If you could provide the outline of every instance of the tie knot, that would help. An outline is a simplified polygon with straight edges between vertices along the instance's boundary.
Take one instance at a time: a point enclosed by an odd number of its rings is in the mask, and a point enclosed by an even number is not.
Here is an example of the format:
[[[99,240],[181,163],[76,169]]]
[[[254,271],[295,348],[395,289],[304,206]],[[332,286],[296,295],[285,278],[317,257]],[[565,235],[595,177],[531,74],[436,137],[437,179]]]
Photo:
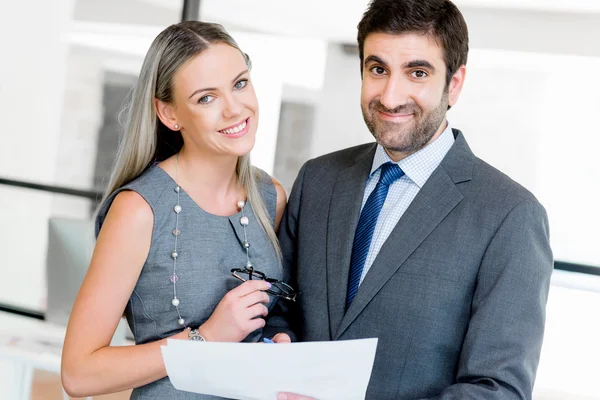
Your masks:
[[[379,181],[381,183],[389,186],[404,175],[404,173],[400,167],[396,163],[386,162],[381,167],[381,173]]]

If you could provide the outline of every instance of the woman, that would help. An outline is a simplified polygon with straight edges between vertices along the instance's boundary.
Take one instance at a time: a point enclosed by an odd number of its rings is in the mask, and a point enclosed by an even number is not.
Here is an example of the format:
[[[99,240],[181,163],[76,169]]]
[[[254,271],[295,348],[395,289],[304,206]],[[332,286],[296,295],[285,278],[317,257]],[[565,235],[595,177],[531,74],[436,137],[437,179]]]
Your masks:
[[[230,274],[232,269],[252,265],[271,278],[282,279],[283,274],[275,231],[281,218],[286,201],[284,189],[265,173],[252,167],[248,155],[254,144],[258,118],[258,104],[249,74],[250,61],[220,25],[191,21],[167,27],[153,42],[145,58],[128,110],[128,120],[109,185],[96,217],[97,242],[89,269],[73,308],[64,345],[62,368],[62,384],[69,395],[80,397],[133,389],[132,398],[189,399],[214,398],[175,390],[168,380],[160,349],[167,339],[219,341],[259,341],[267,315],[277,301],[265,292],[272,286],[265,280],[249,280],[241,284]],[[110,347],[109,343],[124,311],[136,340],[136,346]],[[278,334],[274,341],[289,341],[287,334]]]

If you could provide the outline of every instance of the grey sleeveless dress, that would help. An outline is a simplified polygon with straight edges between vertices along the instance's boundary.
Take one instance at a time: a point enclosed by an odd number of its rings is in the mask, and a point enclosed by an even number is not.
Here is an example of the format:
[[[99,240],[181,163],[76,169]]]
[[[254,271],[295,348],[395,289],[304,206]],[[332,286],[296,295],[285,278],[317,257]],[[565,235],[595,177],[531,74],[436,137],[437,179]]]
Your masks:
[[[225,294],[241,283],[229,272],[233,268],[243,268],[246,264],[245,250],[242,245],[244,238],[243,228],[240,223],[241,212],[231,216],[216,216],[203,210],[181,189],[179,194],[182,210],[179,214],[179,231],[177,250],[177,296],[180,301],[179,310],[187,326],[196,328],[207,320]],[[166,172],[156,165],[152,165],[138,178],[116,191],[103,205],[96,221],[97,236],[114,198],[120,191],[131,190],[141,195],[151,207],[154,215],[154,226],[149,253],[125,311],[126,317],[137,344],[152,342],[182,331],[176,309],[172,304],[173,294],[173,284],[170,279],[173,272],[173,261],[171,257],[174,248],[176,215],[173,209],[177,202],[176,183]],[[266,234],[259,225],[251,206],[247,204],[243,212],[250,220],[246,228],[251,262],[256,269],[275,279],[282,279],[282,269],[275,252]],[[217,399],[217,397],[175,390],[168,377],[133,390],[131,399]],[[275,218],[277,192],[269,175],[261,171],[259,187],[271,219]],[[260,339],[262,330],[251,333],[244,341],[254,342]],[[241,373],[233,364],[231,370],[232,378]],[[272,297],[269,306],[271,310],[275,304],[276,299]]]

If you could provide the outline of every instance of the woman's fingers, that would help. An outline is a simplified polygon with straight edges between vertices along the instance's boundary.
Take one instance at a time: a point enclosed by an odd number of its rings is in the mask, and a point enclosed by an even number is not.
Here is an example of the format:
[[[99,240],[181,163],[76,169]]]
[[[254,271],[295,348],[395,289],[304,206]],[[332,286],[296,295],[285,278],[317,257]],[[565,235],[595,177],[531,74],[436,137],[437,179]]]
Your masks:
[[[243,283],[237,287],[229,291],[227,295],[231,295],[239,298],[247,295],[253,292],[258,291],[264,291],[270,288],[271,284],[266,281],[262,280],[250,280]]]
[[[240,298],[241,304],[247,307],[250,307],[258,303],[268,304],[270,300],[269,296],[266,292],[262,291],[255,291]]]
[[[264,304],[260,303],[258,303],[248,308],[248,314],[249,319],[252,319],[258,317],[266,317],[268,313],[268,309]]]

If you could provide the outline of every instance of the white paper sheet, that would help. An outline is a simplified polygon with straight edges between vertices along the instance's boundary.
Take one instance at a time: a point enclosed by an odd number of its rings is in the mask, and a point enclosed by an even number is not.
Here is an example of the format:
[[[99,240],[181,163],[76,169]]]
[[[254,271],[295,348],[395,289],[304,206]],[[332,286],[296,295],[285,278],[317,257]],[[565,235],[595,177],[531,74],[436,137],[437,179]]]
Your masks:
[[[313,397],[320,400],[364,400],[372,369],[377,343],[377,338],[344,341],[277,344],[235,343],[207,343],[169,339],[166,346],[161,347],[163,357],[168,375],[174,387],[180,390],[244,400],[276,399],[277,393],[282,391],[296,393]]]

